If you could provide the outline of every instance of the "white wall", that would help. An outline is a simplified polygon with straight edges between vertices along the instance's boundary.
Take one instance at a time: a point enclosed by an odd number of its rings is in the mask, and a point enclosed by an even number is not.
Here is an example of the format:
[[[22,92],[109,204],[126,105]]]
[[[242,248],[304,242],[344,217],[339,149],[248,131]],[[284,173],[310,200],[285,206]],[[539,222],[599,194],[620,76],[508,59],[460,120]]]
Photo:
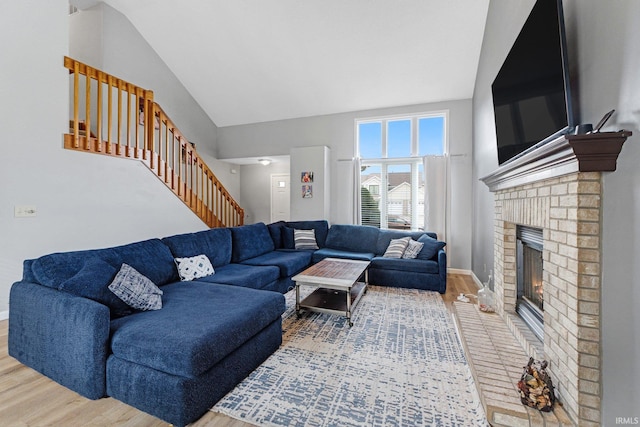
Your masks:
[[[0,116],[2,120],[2,166],[0,172],[0,313],[6,314],[10,285],[22,276],[22,260],[52,252],[110,246],[148,238],[204,229],[204,224],[150,172],[138,162],[69,151],[62,148],[62,137],[68,127],[68,72],[63,66],[63,56],[68,54],[68,2],[64,0],[8,2],[3,8],[0,36],[2,40],[0,75]],[[15,205],[36,205],[36,218],[14,218]]]
[[[271,190],[271,174],[276,174],[281,173],[285,174],[289,173],[290,166],[288,161],[278,161],[266,166],[260,164],[244,165],[238,168],[241,172],[241,183],[240,198],[239,202],[245,211],[245,224],[263,222],[267,224],[271,222],[270,198]]]
[[[330,217],[330,149],[325,146],[315,146],[313,147],[295,147],[291,149],[290,166],[291,186],[290,204],[291,208],[290,217],[292,221],[321,219]],[[301,183],[301,172],[313,172],[313,183]],[[302,198],[302,185],[310,185],[312,197],[308,198]]]
[[[327,146],[331,151],[330,167],[331,172],[330,217],[326,218],[332,223],[352,223],[352,189],[350,183],[352,179],[352,169],[349,160],[354,156],[356,119],[389,115],[448,110],[449,116],[448,132],[449,138],[449,153],[467,155],[451,157],[450,209],[449,232],[447,239],[447,247],[451,267],[463,269],[471,269],[471,225],[472,221],[471,162],[471,100],[454,101],[348,113],[314,117],[218,128],[218,151],[220,159],[265,156],[288,155],[292,147]],[[251,185],[243,176],[242,186]]]
[[[606,2],[595,0],[564,0],[564,6],[571,60],[575,61],[582,121],[595,124],[606,111],[615,108],[618,112],[609,123],[608,130],[629,129],[635,134],[624,144],[616,172],[604,174],[603,231],[602,252],[603,256],[602,299],[602,340],[603,426],[616,425],[615,417],[640,417],[637,397],[640,393],[640,372],[636,366],[640,355],[640,288],[636,283],[640,274],[640,226],[637,220],[640,216],[640,171],[637,167],[640,151],[640,2],[629,0]],[[473,101],[473,178],[474,194],[473,251],[473,272],[484,280],[483,267],[493,265],[493,196],[478,179],[497,169],[495,133],[490,85],[533,4],[533,0],[491,0]]]

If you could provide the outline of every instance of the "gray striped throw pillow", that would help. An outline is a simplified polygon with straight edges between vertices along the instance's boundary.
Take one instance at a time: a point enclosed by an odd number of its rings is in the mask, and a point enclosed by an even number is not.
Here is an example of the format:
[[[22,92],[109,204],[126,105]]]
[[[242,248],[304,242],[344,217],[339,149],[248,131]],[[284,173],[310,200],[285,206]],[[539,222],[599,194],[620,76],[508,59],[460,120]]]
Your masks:
[[[302,230],[294,229],[294,237],[295,249],[319,249],[316,241],[314,229],[308,230]]]
[[[408,241],[408,245],[405,251],[402,256],[403,259],[415,259],[422,249],[424,245],[424,243],[418,242],[412,239]]]
[[[389,258],[401,258],[405,251],[409,243],[410,237],[405,237],[400,239],[392,239],[389,244],[383,256]]]

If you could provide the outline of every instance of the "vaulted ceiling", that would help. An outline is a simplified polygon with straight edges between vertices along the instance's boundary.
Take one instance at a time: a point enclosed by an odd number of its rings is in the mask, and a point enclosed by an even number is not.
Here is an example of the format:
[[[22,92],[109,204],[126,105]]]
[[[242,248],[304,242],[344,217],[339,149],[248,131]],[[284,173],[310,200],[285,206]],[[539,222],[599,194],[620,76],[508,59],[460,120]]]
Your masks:
[[[472,98],[489,0],[182,0],[103,0],[125,15],[160,56],[218,127],[225,126],[457,99]]]

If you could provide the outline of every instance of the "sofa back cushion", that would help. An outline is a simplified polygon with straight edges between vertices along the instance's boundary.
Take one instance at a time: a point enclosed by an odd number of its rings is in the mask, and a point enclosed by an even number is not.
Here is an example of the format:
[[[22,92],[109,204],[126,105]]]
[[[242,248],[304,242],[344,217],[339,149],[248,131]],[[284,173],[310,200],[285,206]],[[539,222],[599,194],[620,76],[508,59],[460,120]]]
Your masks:
[[[239,262],[262,255],[275,250],[275,246],[268,229],[264,223],[260,222],[255,224],[239,226],[230,228],[232,237],[232,262]]]
[[[332,225],[328,233],[325,246],[332,249],[365,253],[372,253],[376,246],[378,237],[379,229],[373,226],[361,225]]]
[[[162,242],[168,246],[174,258],[188,258],[203,254],[207,256],[213,267],[219,267],[230,263],[232,252],[232,237],[230,229],[226,228],[214,228],[198,232],[181,234],[163,238]]]
[[[82,270],[87,274],[85,264],[89,259],[98,258],[115,268],[117,273],[123,263],[128,264],[145,276],[158,286],[179,280],[171,252],[168,247],[157,238],[116,247],[109,248],[49,254],[34,260],[31,264],[32,273],[37,282],[45,286],[59,289],[61,284],[74,276]],[[96,269],[96,280],[100,282],[108,280],[103,275],[104,269]]]
[[[313,229],[315,232],[315,237],[317,245],[321,248],[325,246],[329,228],[328,222],[325,220],[310,220],[306,221],[290,221],[286,223],[286,226],[293,229],[302,230],[308,230]]]
[[[279,221],[267,225],[269,232],[274,243],[275,249],[283,249],[282,234],[282,230],[287,224],[283,221]]]

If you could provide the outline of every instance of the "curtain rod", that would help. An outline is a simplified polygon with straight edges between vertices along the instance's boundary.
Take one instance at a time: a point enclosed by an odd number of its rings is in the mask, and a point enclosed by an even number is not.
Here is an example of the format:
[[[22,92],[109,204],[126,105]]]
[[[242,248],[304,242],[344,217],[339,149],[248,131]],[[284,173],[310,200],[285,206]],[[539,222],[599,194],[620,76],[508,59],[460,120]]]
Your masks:
[[[363,160],[401,160],[405,160],[405,158],[396,158],[398,159],[390,158],[386,158],[384,159],[360,159]],[[467,157],[467,153],[462,153],[460,154],[450,154],[449,157]],[[342,159],[338,159],[335,161],[342,162],[349,162],[353,161],[353,158],[344,158]],[[406,158],[407,161],[416,160],[416,159],[420,159],[425,156],[421,156],[423,157],[416,157]]]

